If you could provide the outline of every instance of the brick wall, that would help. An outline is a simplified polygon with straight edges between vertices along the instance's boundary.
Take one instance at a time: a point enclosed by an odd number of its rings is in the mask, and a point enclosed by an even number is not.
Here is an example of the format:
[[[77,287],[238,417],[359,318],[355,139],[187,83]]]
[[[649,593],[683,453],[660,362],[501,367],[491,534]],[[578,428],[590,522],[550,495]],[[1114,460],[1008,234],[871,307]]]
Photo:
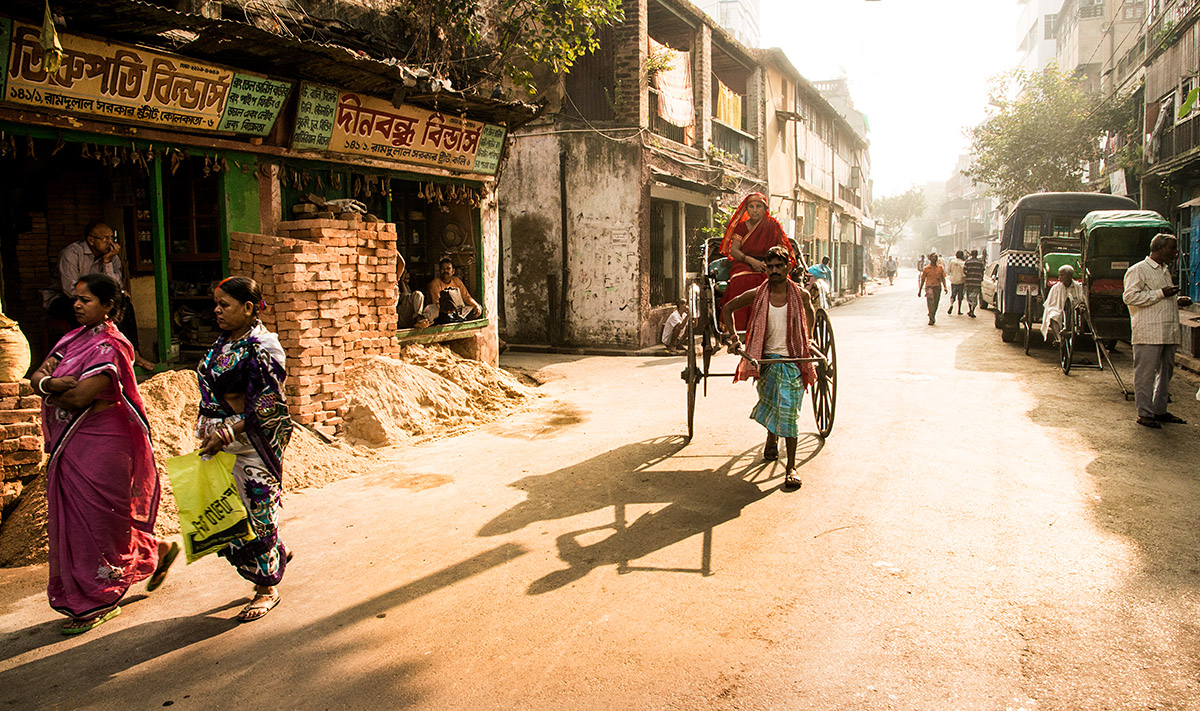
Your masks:
[[[0,516],[19,495],[34,475],[43,458],[40,424],[40,399],[35,395],[28,381],[22,380],[18,382],[0,383]]]
[[[649,125],[649,106],[643,69],[645,56],[647,52],[648,23],[647,0],[624,0],[625,21],[613,29],[614,53],[614,91],[620,98],[616,119],[623,124],[645,127]]]
[[[287,356],[287,395],[294,420],[332,437],[346,414],[345,362],[366,355],[398,356],[399,348],[394,334],[397,327],[393,289],[397,267],[395,224],[363,222],[358,215],[343,215],[336,219],[301,220],[278,223],[279,236],[234,232],[230,239],[230,274],[250,276],[261,284],[268,308],[261,318],[266,327],[278,334]]]

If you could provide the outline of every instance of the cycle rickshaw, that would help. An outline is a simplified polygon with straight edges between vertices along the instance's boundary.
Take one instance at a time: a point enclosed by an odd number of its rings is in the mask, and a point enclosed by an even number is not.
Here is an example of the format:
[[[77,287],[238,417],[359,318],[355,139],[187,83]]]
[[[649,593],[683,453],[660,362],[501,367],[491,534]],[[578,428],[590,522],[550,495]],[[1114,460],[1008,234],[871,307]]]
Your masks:
[[[1025,308],[1021,323],[1024,334],[1024,351],[1028,355],[1032,346],[1034,329],[1041,323],[1044,304],[1051,288],[1058,280],[1059,269],[1063,266],[1070,266],[1076,275],[1080,275],[1081,242],[1079,236],[1061,237],[1039,237],[1035,253],[1037,269],[1036,278],[1032,283],[1028,281],[1018,284],[1017,293],[1026,295]]]
[[[693,436],[696,393],[701,383],[706,396],[708,377],[733,377],[734,373],[714,373],[710,368],[712,355],[727,341],[720,324],[720,303],[729,276],[729,260],[716,253],[717,240],[710,240],[704,245],[703,272],[690,283],[688,289],[688,318],[685,339],[687,366],[680,376],[687,383],[687,408],[688,440]],[[791,273],[793,280],[806,286],[812,299],[815,315],[810,345],[812,358],[771,359],[773,363],[814,363],[818,377],[810,393],[818,432],[821,437],[828,437],[832,430],[835,415],[837,383],[836,350],[834,334],[828,313],[830,305],[829,294],[822,280],[812,278],[808,271],[808,265],[795,242],[789,238],[798,265]],[[749,360],[758,368],[767,363],[756,361],[742,351],[740,356]]]
[[[1101,368],[1107,363],[1126,399],[1131,395],[1101,344],[1112,347],[1119,341],[1131,341],[1131,325],[1129,311],[1123,300],[1124,272],[1150,252],[1150,240],[1158,233],[1174,233],[1172,226],[1158,212],[1141,210],[1099,210],[1088,213],[1083,219],[1080,231],[1083,297],[1079,303],[1069,302],[1064,310],[1063,336],[1060,340],[1060,365],[1065,375],[1069,373],[1075,363],[1076,350],[1081,342],[1091,341],[1097,353],[1097,363],[1090,367]]]

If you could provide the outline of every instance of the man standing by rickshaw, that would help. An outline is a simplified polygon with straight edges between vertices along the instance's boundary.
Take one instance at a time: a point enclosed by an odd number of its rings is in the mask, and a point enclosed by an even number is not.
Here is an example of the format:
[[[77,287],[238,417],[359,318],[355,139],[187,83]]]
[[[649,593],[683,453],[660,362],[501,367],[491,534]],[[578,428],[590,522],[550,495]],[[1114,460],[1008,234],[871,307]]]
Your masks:
[[[1150,428],[1161,428],[1162,423],[1186,423],[1183,419],[1167,411],[1169,383],[1173,373],[1175,352],[1180,341],[1179,307],[1191,304],[1191,298],[1178,295],[1179,287],[1173,284],[1169,269],[1179,255],[1177,237],[1167,233],[1159,233],[1151,239],[1149,257],[1129,267],[1124,276],[1123,300],[1130,312],[1134,363],[1134,385],[1138,424]]]

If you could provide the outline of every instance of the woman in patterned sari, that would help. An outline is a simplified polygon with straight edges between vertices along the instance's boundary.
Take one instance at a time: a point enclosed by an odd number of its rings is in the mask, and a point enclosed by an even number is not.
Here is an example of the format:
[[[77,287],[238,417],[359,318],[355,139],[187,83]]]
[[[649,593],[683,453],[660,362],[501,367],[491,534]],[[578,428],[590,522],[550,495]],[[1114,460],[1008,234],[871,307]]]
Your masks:
[[[149,590],[161,584],[178,551],[178,545],[158,540],[153,533],[158,508],[160,489],[146,416],[133,371],[134,349],[117,327],[124,304],[120,286],[107,274],[86,274],[75,284],[74,311],[81,326],[67,333],[31,377],[32,386],[43,398],[41,419],[48,460],[46,475],[50,569],[47,593],[51,607],[69,617],[60,631],[67,636],[85,632],[120,614],[119,603],[132,584],[150,577]]]
[[[224,332],[197,367],[201,400],[196,435],[202,442],[201,453],[208,456],[222,450],[237,455],[233,475],[256,537],[252,540],[236,542],[218,553],[234,565],[241,576],[255,585],[253,598],[237,616],[243,623],[261,618],[281,601],[277,587],[291,556],[278,536],[278,515],[282,497],[282,456],[293,430],[282,387],[285,376],[284,353],[277,336],[267,331],[257,317],[264,306],[258,284],[247,277],[230,277],[219,283],[214,292],[216,322]]]
[[[782,246],[789,256],[788,271],[797,264],[790,242],[780,223],[768,212],[766,195],[756,192],[748,195],[734,212],[726,228],[720,248],[721,254],[729,258],[731,265],[728,282],[721,302],[721,306],[747,291],[754,290],[766,280],[766,269],[763,259],[771,247]],[[746,330],[749,307],[738,310],[734,315],[735,326],[738,331]]]

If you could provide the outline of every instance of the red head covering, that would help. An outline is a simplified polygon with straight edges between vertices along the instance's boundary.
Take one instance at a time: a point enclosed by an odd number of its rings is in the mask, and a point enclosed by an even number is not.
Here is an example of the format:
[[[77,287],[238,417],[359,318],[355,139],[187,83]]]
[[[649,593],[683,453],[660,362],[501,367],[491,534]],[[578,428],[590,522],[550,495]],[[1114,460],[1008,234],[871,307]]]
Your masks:
[[[727,257],[731,256],[731,250],[734,239],[740,237],[744,240],[748,238],[749,234],[743,236],[735,233],[735,229],[749,219],[748,206],[754,202],[761,202],[767,209],[762,220],[754,231],[766,230],[766,240],[769,246],[779,244],[787,250],[789,257],[789,268],[796,264],[791,245],[781,225],[770,213],[767,197],[759,192],[753,192],[746,196],[732,215],[726,227],[719,251],[723,255]]]

